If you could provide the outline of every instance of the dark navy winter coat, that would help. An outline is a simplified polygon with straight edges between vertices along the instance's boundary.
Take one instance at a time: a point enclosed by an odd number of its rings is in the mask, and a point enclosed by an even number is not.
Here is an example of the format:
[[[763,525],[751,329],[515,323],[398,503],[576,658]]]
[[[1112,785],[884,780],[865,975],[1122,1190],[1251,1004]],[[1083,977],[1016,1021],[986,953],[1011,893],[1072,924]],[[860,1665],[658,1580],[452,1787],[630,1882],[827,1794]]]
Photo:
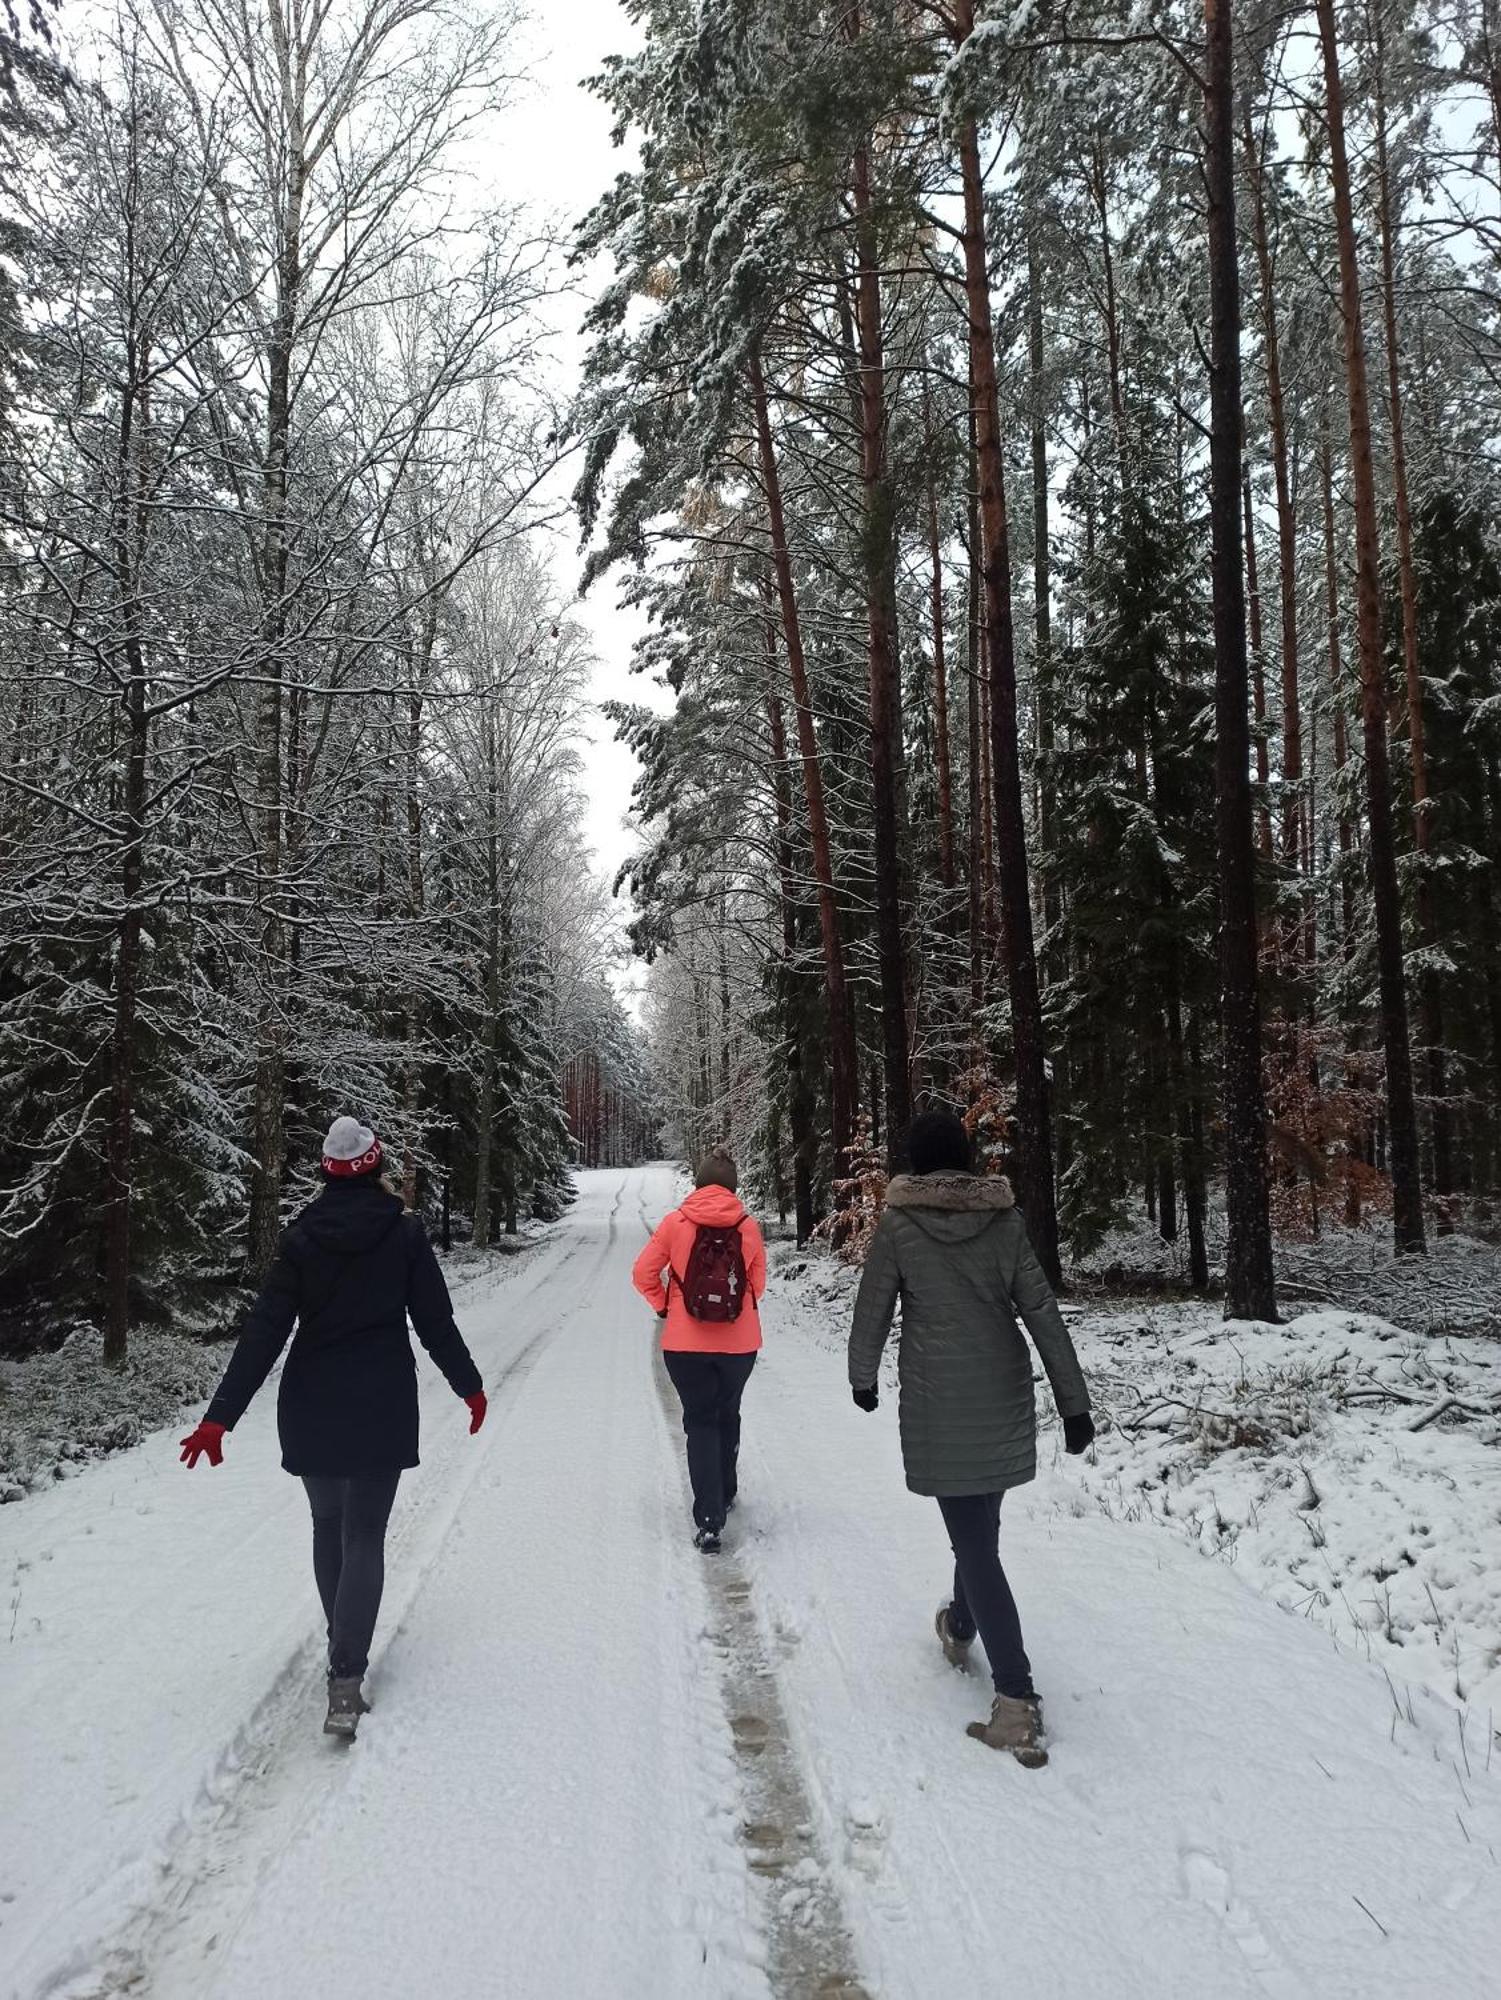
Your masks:
[[[277,1415],[284,1467],[291,1473],[335,1477],[398,1471],[418,1464],[418,1404],[415,1366],[407,1320],[458,1396],[479,1393],[482,1380],[456,1326],[444,1278],[422,1223],[372,1177],[331,1182],[288,1228],[205,1418],[232,1428],[262,1384],[296,1324],[296,1333],[281,1379]]]

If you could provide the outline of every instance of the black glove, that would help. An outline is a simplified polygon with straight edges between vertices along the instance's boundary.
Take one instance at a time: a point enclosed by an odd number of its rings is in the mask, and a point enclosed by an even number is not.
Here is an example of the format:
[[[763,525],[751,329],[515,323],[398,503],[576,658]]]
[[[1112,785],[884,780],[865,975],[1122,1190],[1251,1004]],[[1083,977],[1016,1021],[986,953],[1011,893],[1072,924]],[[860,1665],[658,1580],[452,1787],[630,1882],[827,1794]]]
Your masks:
[[[1083,1454],[1095,1440],[1096,1432],[1091,1415],[1087,1411],[1081,1414],[1065,1417],[1063,1423],[1066,1454],[1071,1455]]]
[[[852,1388],[852,1398],[857,1407],[867,1412],[875,1412],[879,1404],[879,1390],[874,1386],[866,1389]]]

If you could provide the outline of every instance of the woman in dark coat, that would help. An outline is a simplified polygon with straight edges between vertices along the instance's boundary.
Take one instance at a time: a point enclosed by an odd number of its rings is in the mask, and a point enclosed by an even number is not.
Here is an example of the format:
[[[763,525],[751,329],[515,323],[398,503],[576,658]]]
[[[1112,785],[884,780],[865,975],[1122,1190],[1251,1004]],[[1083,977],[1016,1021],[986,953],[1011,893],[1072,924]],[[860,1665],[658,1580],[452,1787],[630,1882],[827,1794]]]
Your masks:
[[[323,1192],[289,1226],[204,1419],[182,1445],[182,1459],[191,1468],[202,1454],[218,1466],[224,1434],[244,1413],[297,1325],[277,1397],[283,1467],[304,1480],[313,1516],[313,1561],[330,1637],[327,1732],[352,1737],[367,1706],[361,1689],[383,1586],[385,1530],[402,1470],[418,1465],[418,1396],[407,1319],[456,1394],[469,1404],[471,1434],[483,1423],[487,1405],[479,1374],[455,1323],[446,1284],[422,1224],[381,1180],[382,1149],[374,1133],[349,1116],[335,1120],[323,1145]]]
[[[998,1554],[998,1531],[1003,1492],[1036,1476],[1036,1426],[1031,1359],[1021,1324],[1041,1355],[1059,1409],[1069,1453],[1083,1452],[1094,1437],[1088,1394],[1067,1328],[1032,1249],[1006,1180],[975,1175],[968,1133],[952,1112],[932,1110],[914,1121],[907,1140],[912,1173],[892,1179],[859,1286],[848,1352],[849,1379],[857,1406],[874,1411],[879,1364],[899,1300],[902,1310],[899,1422],[907,1482],[912,1491],[936,1497],[955,1557],[953,1597],[936,1615],[937,1636],[950,1663],[963,1667],[978,1632],[990,1663],[996,1693],[989,1722],[970,1724],[970,1734],[1032,1766],[1047,1762],[1040,1703],[1033,1686],[1016,1606]]]

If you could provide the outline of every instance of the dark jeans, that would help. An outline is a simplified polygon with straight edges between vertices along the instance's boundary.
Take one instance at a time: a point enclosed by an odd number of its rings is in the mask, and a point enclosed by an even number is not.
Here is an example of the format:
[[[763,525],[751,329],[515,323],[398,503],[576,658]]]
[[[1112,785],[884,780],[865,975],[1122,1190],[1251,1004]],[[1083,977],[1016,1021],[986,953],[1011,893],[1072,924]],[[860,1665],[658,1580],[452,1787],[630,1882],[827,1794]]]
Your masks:
[[[303,1475],[313,1517],[313,1555],[315,1576],[328,1627],[330,1675],[337,1678],[360,1678],[365,1672],[383,1588],[385,1532],[400,1478],[400,1471],[344,1478]]]
[[[696,1526],[718,1531],[736,1494],[741,1398],[755,1363],[755,1353],[729,1354],[665,1350],[665,1366],[681,1401]]]
[[[1019,1698],[1032,1696],[1034,1691],[1016,1604],[999,1557],[998,1536],[1002,1497],[1000,1493],[972,1496],[937,1498],[955,1557],[954,1591],[948,1620],[956,1638],[970,1639],[978,1632],[990,1664],[996,1692]]]

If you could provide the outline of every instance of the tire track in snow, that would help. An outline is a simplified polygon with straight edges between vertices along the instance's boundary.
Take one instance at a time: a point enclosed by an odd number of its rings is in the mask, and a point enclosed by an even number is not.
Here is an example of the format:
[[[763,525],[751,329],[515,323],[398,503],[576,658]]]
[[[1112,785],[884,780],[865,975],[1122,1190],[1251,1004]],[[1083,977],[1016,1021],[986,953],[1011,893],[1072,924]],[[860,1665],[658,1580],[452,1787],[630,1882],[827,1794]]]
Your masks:
[[[221,1757],[154,1862],[152,1885],[129,1916],[89,1950],[85,1967],[75,1954],[33,1988],[34,2000],[117,2000],[123,1995],[202,1991],[205,1972],[244,1923],[266,1870],[341,1782],[358,1747],[325,1741],[317,1732],[317,1703],[323,1675],[322,1641],[314,1634],[291,1657]],[[625,1184],[621,1181],[600,1247],[584,1268],[567,1256],[567,1234],[552,1239],[565,1254],[547,1263],[514,1297],[507,1286],[499,1303],[518,1318],[542,1289],[567,1282],[565,1298],[504,1362],[487,1389],[491,1411],[478,1441],[457,1428],[428,1453],[429,1476],[419,1502],[396,1516],[388,1542],[388,1576],[381,1617],[382,1637],[372,1660],[375,1702],[380,1703],[379,1661],[409,1614],[467,1496],[484,1469],[547,1342],[594,1283],[613,1250]]]
[[[736,1555],[728,1549],[717,1558],[700,1558],[710,1613],[708,1635],[719,1656],[720,1691],[739,1776],[739,1829],[752,1872],[761,1880],[769,1985],[779,2000],[868,2000],[850,1927],[817,1835],[814,1809],[794,1745],[774,1667],[763,1638],[750,1580]],[[653,1348],[653,1371],[670,1440],[680,1429],[680,1413],[657,1346]],[[681,1452],[674,1453],[683,1479]]]

